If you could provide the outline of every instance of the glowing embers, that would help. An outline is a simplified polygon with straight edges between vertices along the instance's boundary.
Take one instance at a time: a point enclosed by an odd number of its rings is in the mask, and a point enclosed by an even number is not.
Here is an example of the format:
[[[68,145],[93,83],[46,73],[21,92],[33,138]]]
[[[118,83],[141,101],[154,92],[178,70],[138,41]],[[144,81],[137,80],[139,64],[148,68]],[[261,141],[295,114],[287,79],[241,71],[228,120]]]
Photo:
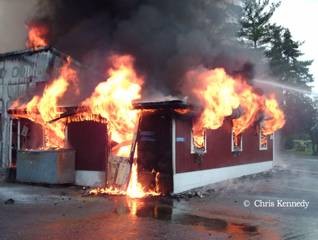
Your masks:
[[[236,136],[234,132],[232,128],[231,139],[231,152],[236,153],[242,152],[243,150],[243,145],[242,136],[241,134],[237,135]]]
[[[191,154],[203,154],[207,152],[207,141],[206,132],[205,130],[202,132],[194,134],[192,130],[191,132]]]
[[[263,133],[262,128],[259,128],[259,150],[268,150],[268,136]]]

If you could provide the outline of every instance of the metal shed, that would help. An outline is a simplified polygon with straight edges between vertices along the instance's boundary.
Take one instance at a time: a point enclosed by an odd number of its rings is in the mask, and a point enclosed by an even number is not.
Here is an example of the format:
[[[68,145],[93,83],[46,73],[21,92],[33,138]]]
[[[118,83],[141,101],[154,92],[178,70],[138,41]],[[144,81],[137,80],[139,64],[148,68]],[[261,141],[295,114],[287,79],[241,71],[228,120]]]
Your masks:
[[[14,100],[21,96],[34,93],[35,89],[58,74],[60,66],[64,64],[68,56],[65,54],[51,47],[41,47],[43,48],[29,49],[0,54],[0,82],[1,86],[0,93],[0,127],[1,131],[0,140],[0,154],[1,158],[0,167],[4,169],[10,168],[13,164],[12,159],[12,152],[19,149],[19,137],[16,139],[12,139],[12,133],[16,133],[20,134],[20,120],[11,120],[7,112],[7,111]],[[72,63],[75,68],[80,68],[80,64],[76,61],[73,60]]]

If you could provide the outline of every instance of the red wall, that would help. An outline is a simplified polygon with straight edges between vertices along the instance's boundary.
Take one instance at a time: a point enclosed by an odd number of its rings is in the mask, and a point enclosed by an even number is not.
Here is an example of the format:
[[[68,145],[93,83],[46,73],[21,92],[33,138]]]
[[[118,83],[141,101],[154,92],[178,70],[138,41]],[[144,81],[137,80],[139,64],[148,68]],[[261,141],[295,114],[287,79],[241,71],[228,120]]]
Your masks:
[[[103,124],[91,121],[84,121],[82,122],[73,122],[68,125],[68,138],[70,145],[75,151],[75,169],[78,170],[105,171],[106,162],[107,158],[107,127]]]
[[[231,122],[228,120],[225,121],[222,127],[216,130],[207,130],[207,152],[204,156],[202,162],[195,161],[194,155],[191,152],[191,121],[182,119],[176,119],[176,138],[184,138],[184,142],[180,142],[176,141],[176,173],[180,173],[185,172],[223,167],[243,164],[260,162],[272,160],[273,158],[272,140],[268,139],[268,150],[259,151],[259,137],[254,127],[247,130],[242,134],[243,138],[243,150],[239,156],[234,156],[231,151]]]

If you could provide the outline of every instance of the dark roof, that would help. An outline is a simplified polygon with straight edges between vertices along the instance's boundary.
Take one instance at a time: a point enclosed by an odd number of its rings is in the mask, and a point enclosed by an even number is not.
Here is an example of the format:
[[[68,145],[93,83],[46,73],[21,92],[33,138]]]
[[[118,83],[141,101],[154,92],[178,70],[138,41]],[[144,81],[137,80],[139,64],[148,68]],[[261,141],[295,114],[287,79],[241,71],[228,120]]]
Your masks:
[[[134,109],[160,109],[164,110],[177,109],[187,109],[193,107],[186,102],[185,101],[176,99],[177,100],[167,100],[149,101],[137,101],[133,102],[133,105]]]
[[[53,47],[49,46],[44,46],[46,47],[33,48],[29,48],[21,50],[8,52],[6,53],[0,53],[0,60],[9,58],[13,57],[12,58],[22,55],[30,55],[38,53],[43,52],[49,51],[58,56],[65,59],[70,56],[58,50]],[[72,58],[72,62],[73,62],[77,65],[81,65],[80,62]]]
[[[52,123],[61,119],[64,118],[70,117],[77,114],[87,113],[89,110],[87,107],[83,106],[60,106],[56,108],[59,113],[60,114],[46,123]],[[9,109],[7,110],[8,114],[16,118],[26,118],[24,117],[28,114],[26,108],[16,108],[14,109]],[[91,114],[99,117],[99,119],[104,119],[101,115]],[[40,113],[36,110],[32,113],[37,114],[39,114]]]

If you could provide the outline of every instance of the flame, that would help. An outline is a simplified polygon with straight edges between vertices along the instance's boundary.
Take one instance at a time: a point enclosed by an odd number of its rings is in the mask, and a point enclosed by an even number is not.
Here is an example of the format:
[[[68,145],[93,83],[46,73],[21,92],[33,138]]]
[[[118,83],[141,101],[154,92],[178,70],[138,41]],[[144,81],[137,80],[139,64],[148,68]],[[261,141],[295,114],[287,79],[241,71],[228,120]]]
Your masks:
[[[28,32],[26,46],[28,48],[36,48],[43,47],[48,45],[48,42],[46,38],[48,34],[48,29],[46,26],[37,24],[38,25],[29,25],[27,26]]]
[[[109,137],[113,142],[118,143],[111,150],[111,154],[124,157],[129,157],[134,138],[134,134],[138,121],[140,110],[134,110],[132,102],[141,98],[141,88],[144,81],[142,77],[138,76],[133,66],[134,60],[130,55],[115,55],[111,57],[112,66],[108,71],[108,76],[107,80],[99,84],[95,89],[92,95],[81,104],[88,108],[91,114],[99,115],[108,120],[107,123]],[[132,165],[128,186],[126,191],[114,186],[110,186],[105,188],[101,188],[90,191],[91,194],[95,194],[100,193],[114,195],[126,195],[132,198],[142,198],[146,196],[160,195],[160,193],[155,191],[145,191],[142,185],[138,180],[138,171],[137,162],[135,161]]]
[[[267,136],[268,135],[264,135],[263,130],[261,127],[259,134],[260,134],[260,146],[267,146],[268,141]]]
[[[273,96],[269,97],[257,95],[249,84],[240,77],[235,78],[230,76],[221,68],[217,68],[211,70],[207,69],[193,70],[188,72],[187,76],[187,80],[190,80],[193,93],[203,108],[201,113],[194,123],[192,129],[194,145],[198,148],[204,148],[205,129],[216,129],[222,126],[224,118],[233,114],[233,110],[239,107],[242,111],[240,116],[236,119],[232,120],[233,125],[234,145],[238,144],[239,135],[241,134],[254,123],[259,111],[262,109],[269,118],[263,124],[263,134],[268,135],[284,126],[285,120],[284,114],[280,109],[277,102]]]
[[[132,102],[141,98],[141,91],[144,79],[137,74],[134,68],[134,60],[132,56],[126,55],[114,55],[110,58],[112,65],[107,72],[107,79],[97,85],[92,95],[82,102],[80,107],[86,110],[79,114],[52,122],[51,121],[59,117],[61,113],[57,107],[59,102],[72,85],[75,89],[74,93],[78,95],[77,75],[76,71],[70,67],[70,60],[60,69],[60,76],[51,82],[45,89],[41,96],[34,96],[31,101],[24,105],[15,101],[14,106],[26,107],[25,117],[43,126],[45,139],[44,148],[60,147],[65,147],[65,127],[68,122],[87,120],[98,121],[107,125],[107,133],[112,144],[111,154],[128,158],[136,137],[136,128],[141,110],[134,110]],[[246,130],[255,120],[257,112],[262,109],[268,118],[263,123],[262,130],[264,135],[270,134],[283,126],[285,122],[284,114],[279,108],[277,101],[274,97],[267,98],[256,95],[253,91],[252,87],[242,80],[231,77],[221,68],[210,70],[194,70],[187,73],[187,78],[194,82],[193,92],[204,109],[194,123],[193,130],[194,145],[200,148],[204,147],[204,135],[206,129],[216,129],[222,126],[225,117],[232,115],[233,111],[240,106],[243,110],[243,115],[233,121],[233,131],[236,137]],[[130,177],[126,191],[122,187],[112,186],[90,190],[90,194],[104,193],[114,195],[126,195],[132,198],[139,198],[160,195],[159,188],[159,173],[155,174],[156,186],[155,190],[146,190],[138,180],[138,167],[135,159],[131,166]],[[178,114],[186,114],[190,110],[175,109]]]
[[[196,83],[193,92],[199,101],[203,108],[203,110],[199,117],[195,122],[192,130],[193,132],[193,139],[195,146],[201,148],[204,144],[204,129],[216,129],[222,126],[225,117],[231,115],[233,110],[239,106],[239,97],[235,90],[235,79],[225,73],[224,69],[218,68],[213,70],[199,71],[190,71],[187,76],[189,79],[193,79]]]
[[[127,195],[132,198],[143,198],[146,194],[143,189],[142,185],[138,182],[138,179],[137,164],[135,163],[132,164],[131,172],[131,176],[127,190]]]
[[[279,105],[277,101],[274,96],[275,95],[273,95],[266,99],[265,100],[263,108],[263,110],[267,118],[263,121],[262,126],[262,133],[267,136],[273,133],[284,126],[285,122],[286,122],[285,117],[283,112],[279,107]]]
[[[186,114],[190,113],[190,109],[186,108],[188,109],[184,109],[180,108],[178,109],[174,109],[174,113],[175,112],[179,114]]]
[[[58,102],[64,95],[71,84],[77,88],[77,74],[75,70],[70,67],[71,61],[69,57],[65,64],[61,67],[60,71],[60,75],[49,84],[45,88],[43,92],[42,96],[35,96],[25,105],[20,105],[19,108],[26,108],[26,112],[22,117],[29,119],[39,124],[43,127],[44,137],[43,149],[56,148],[62,148],[66,147],[65,132],[66,120],[64,119],[59,120],[52,123],[48,123],[53,119],[59,117],[60,113],[58,110]],[[18,103],[12,104],[17,108]]]
[[[156,173],[156,179],[155,177],[156,183],[155,190],[151,190],[145,191],[144,187],[142,185],[138,180],[138,167],[136,162],[132,163],[130,179],[127,189],[128,190],[123,190],[114,186],[109,187],[92,189],[89,193],[95,195],[99,194],[118,195],[126,195],[131,198],[142,198],[150,196],[157,196],[161,195],[160,191],[159,190],[159,172]]]
[[[238,141],[239,135],[243,133],[247,128],[251,126],[254,122],[261,105],[261,100],[262,98],[258,95],[254,93],[252,87],[246,83],[247,82],[237,80],[238,90],[239,92],[240,106],[243,112],[243,113],[239,118],[231,120],[233,124],[234,144],[238,146]]]
[[[141,87],[143,83],[143,79],[137,75],[133,67],[133,58],[128,55],[118,56],[120,55],[115,55],[111,57],[113,67],[109,69],[108,74],[109,76],[107,80],[99,84],[95,89],[94,93],[87,99],[83,103],[83,105],[88,107],[93,114],[101,115],[104,118],[108,120],[108,129],[111,140],[117,143],[126,142],[126,146],[121,147],[116,154],[118,156],[129,156],[130,145],[131,145],[133,139],[134,129],[137,123],[138,117],[138,111],[134,110],[132,103],[133,101],[141,98]]]

